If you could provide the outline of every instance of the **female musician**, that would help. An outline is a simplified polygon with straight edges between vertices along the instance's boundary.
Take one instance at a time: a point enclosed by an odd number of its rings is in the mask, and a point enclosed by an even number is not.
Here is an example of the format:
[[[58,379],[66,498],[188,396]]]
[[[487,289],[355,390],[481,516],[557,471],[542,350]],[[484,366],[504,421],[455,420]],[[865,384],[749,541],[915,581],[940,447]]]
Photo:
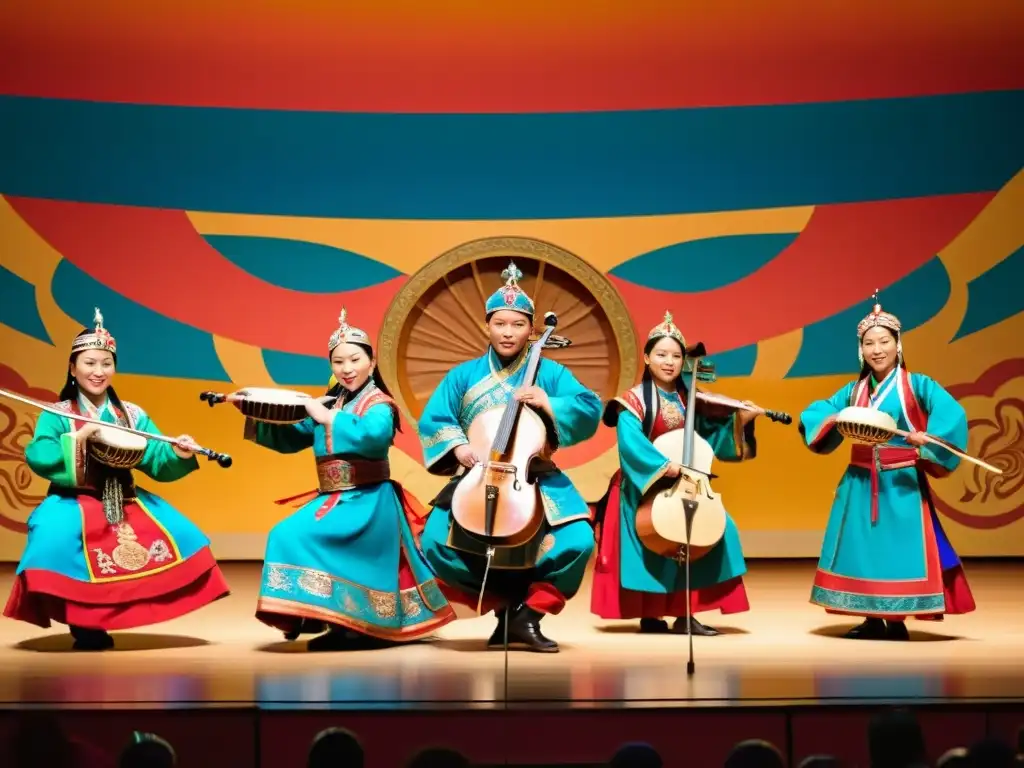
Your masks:
[[[592,592],[592,613],[607,619],[640,619],[640,632],[663,633],[671,631],[663,616],[676,617],[671,630],[679,634],[718,635],[718,631],[699,622],[692,614],[714,610],[729,614],[750,610],[742,578],[746,567],[736,526],[730,516],[723,539],[701,558],[693,560],[690,567],[691,593],[690,626],[686,626],[685,565],[648,550],[639,540],[635,519],[643,495],[662,478],[677,478],[682,468],[655,448],[651,441],[668,432],[683,428],[688,386],[682,375],[686,341],[667,311],[663,323],[651,330],[644,348],[646,368],[640,385],[609,402],[604,414],[604,424],[616,427],[620,465],[604,498],[598,503],[596,519],[600,522],[600,536]],[[731,410],[698,401],[694,430],[707,440],[720,460],[734,462],[755,458],[754,411]]]
[[[417,539],[423,527],[423,510],[398,483],[390,480],[388,453],[400,423],[397,409],[378,371],[368,333],[347,324],[343,309],[339,327],[329,338],[328,354],[334,382],[326,394],[336,397],[331,408],[314,399],[305,404],[309,417],[295,425],[277,425],[246,419],[245,437],[282,454],[314,449],[319,486],[306,504],[275,526],[269,534],[256,618],[295,639],[301,633],[327,632],[309,641],[308,649],[316,651],[365,647],[379,641],[409,641],[426,636],[456,618],[421,553]]]
[[[799,429],[811,451],[828,455],[843,441],[835,426],[836,415],[848,405],[875,408],[893,417],[901,429],[912,433],[909,438],[894,437],[890,444],[881,447],[853,444],[850,461],[835,493],[810,600],[831,613],[866,617],[864,622],[847,633],[848,638],[909,640],[904,618],[939,619],[946,613],[965,613],[974,610],[974,600],[958,558],[944,532],[932,504],[926,473],[941,477],[958,467],[959,457],[922,439],[921,432],[942,438],[962,450],[966,447],[968,428],[965,411],[939,384],[923,374],[908,372],[903,353],[900,321],[878,305],[857,325],[861,371],[858,380],[848,383],[828,400],[813,402],[801,416]]]
[[[506,606],[509,616],[507,632],[508,648],[557,653],[558,645],[540,632],[540,622],[545,614],[558,614],[579,589],[594,544],[588,505],[570,481],[549,458],[533,460],[528,471],[537,482],[545,517],[534,567],[520,570],[495,565],[488,575],[482,602],[477,597],[484,583],[485,559],[479,555],[449,545],[454,532],[450,501],[464,471],[487,457],[474,456],[466,431],[483,411],[504,406],[514,397],[534,409],[546,421],[549,448],[567,447],[592,437],[599,425],[601,401],[578,381],[567,368],[547,358],[541,358],[535,386],[520,387],[524,378],[535,309],[532,301],[517,283],[523,274],[512,264],[502,273],[507,282],[486,300],[485,309],[490,346],[483,356],[466,362],[448,372],[429,400],[419,421],[419,431],[428,471],[440,475],[456,475],[435,500],[423,537],[425,555],[440,577],[450,598],[485,612],[493,609],[499,621],[487,647],[504,648]]]
[[[116,341],[104,328],[102,316],[97,308],[94,329],[81,331],[72,344],[67,376],[57,407],[67,416],[40,413],[33,438],[25,450],[29,468],[52,483],[47,496],[29,517],[27,542],[4,615],[48,628],[51,621],[68,624],[77,650],[106,650],[115,644],[108,631],[150,625],[184,615],[229,594],[229,589],[211,552],[208,539],[194,524],[156,495],[135,486],[131,470],[113,469],[89,456],[86,441],[99,439],[99,426],[75,421],[78,415],[161,435],[146,413],[135,404],[120,399],[112,386],[117,364]],[[156,440],[148,441],[138,469],[157,482],[177,481],[198,468],[192,438],[182,435],[174,445]]]

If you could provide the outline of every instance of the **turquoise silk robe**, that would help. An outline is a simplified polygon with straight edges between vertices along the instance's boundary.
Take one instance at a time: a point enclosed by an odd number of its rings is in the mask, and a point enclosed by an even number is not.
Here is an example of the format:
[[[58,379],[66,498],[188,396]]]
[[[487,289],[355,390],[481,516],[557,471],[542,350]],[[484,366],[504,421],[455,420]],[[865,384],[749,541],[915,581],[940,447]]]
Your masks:
[[[960,578],[959,592],[969,594],[959,560],[946,535],[933,506],[925,473],[941,477],[958,467],[960,458],[937,445],[912,446],[896,435],[876,453],[870,446],[855,444],[851,446],[851,461],[838,485],[831,508],[810,601],[834,613],[880,617],[927,616],[969,610],[951,604],[950,577]],[[828,399],[813,403],[800,416],[800,431],[811,451],[828,455],[844,441],[834,425],[837,414],[848,405],[876,408],[892,417],[902,431],[924,431],[964,451],[969,430],[964,408],[930,377],[897,367],[880,383],[870,376],[848,384]]]
[[[115,630],[146,626],[181,616],[228,594],[228,588],[210,550],[208,537],[190,520],[157,495],[134,485],[133,470],[117,471],[124,499],[120,521],[108,521],[101,498],[105,479],[113,473],[95,460],[84,443],[74,438],[76,416],[83,415],[157,435],[161,434],[149,416],[138,406],[125,400],[123,413],[108,401],[98,411],[85,402],[65,401],[54,406],[67,415],[40,413],[33,437],[24,454],[31,470],[51,483],[49,494],[29,516],[27,539],[5,615],[48,628],[51,620],[89,629]],[[178,481],[199,468],[197,458],[181,459],[167,441],[149,440],[135,470],[158,482]]]
[[[683,429],[686,406],[679,393],[656,390],[658,414],[654,420],[650,436],[643,431],[645,409],[642,384],[609,403],[609,415],[616,426],[621,475],[613,480],[605,510],[592,603],[594,613],[606,618],[637,618],[685,615],[685,597],[679,601],[642,599],[628,592],[672,596],[685,591],[685,568],[676,561],[653,553],[641,543],[636,527],[636,512],[645,493],[662,478],[672,459],[666,458],[653,444],[652,440],[668,432]],[[699,558],[692,561],[690,569],[691,589],[698,594],[693,602],[695,611],[719,608],[732,613],[729,598],[718,599],[710,593],[701,598],[700,591],[742,577],[746,570],[739,534],[733,519],[727,515],[726,531],[720,542]],[[695,416],[695,432],[707,441],[720,461],[737,462],[757,456],[753,422],[742,425],[736,412],[716,418],[698,412]],[[746,609],[745,596],[737,600]]]
[[[469,443],[466,433],[475,418],[488,409],[504,407],[524,379],[529,346],[506,368],[490,346],[486,355],[461,364],[447,374],[429,400],[418,423],[427,469],[435,474],[454,474],[459,468],[453,450]],[[539,611],[556,613],[579,589],[594,543],[589,506],[565,474],[558,472],[537,478],[539,492],[546,519],[546,531],[526,596],[546,591],[550,599],[535,601]],[[584,387],[565,366],[546,358],[541,358],[535,383],[547,393],[554,417],[549,441],[554,449],[571,446],[592,437],[600,424],[601,400],[591,391]],[[450,509],[437,505],[429,516],[423,538],[424,553],[439,577],[459,600],[475,607],[482,576],[481,557],[448,547],[451,518]],[[498,584],[502,577],[491,571],[487,585]],[[504,597],[495,597],[496,606]]]
[[[310,494],[313,498],[269,531],[257,612],[259,620],[284,631],[320,631],[326,625],[340,626],[384,640],[405,641],[424,637],[455,618],[421,552],[416,537],[422,516],[416,513],[415,503],[400,485],[389,480],[360,484],[357,471],[352,486],[339,491],[321,490]],[[309,418],[291,426],[246,421],[246,437],[271,450],[288,454],[312,448],[318,464],[347,465],[354,461],[386,463],[398,421],[395,406],[371,381],[350,401],[335,400],[336,415],[330,429]]]

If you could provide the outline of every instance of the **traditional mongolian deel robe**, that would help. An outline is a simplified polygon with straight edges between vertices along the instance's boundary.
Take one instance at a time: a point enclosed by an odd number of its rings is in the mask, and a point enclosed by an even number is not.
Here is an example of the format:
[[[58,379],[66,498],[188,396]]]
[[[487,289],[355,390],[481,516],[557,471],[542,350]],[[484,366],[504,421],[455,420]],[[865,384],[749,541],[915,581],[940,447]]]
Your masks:
[[[229,594],[229,589],[209,547],[209,541],[196,525],[155,494],[135,486],[132,470],[112,470],[92,459],[84,442],[75,440],[72,433],[85,424],[74,419],[83,415],[153,434],[161,434],[142,408],[125,401],[123,412],[108,401],[98,410],[80,401],[64,401],[56,405],[66,416],[42,412],[25,455],[29,468],[52,484],[45,500],[30,514],[26,547],[16,570],[15,585],[3,614],[47,628],[53,621],[87,629],[114,630],[145,626],[179,617]],[[197,458],[181,459],[168,442],[149,440],[137,469],[158,483],[179,480],[198,468]],[[112,523],[102,499],[106,483],[117,483],[122,499]]]
[[[246,420],[245,437],[280,453],[295,453],[312,447],[316,460],[319,489],[307,495],[313,498],[269,531],[257,612],[259,620],[283,631],[320,631],[326,625],[340,626],[384,640],[405,641],[426,636],[456,617],[420,550],[417,538],[423,527],[422,507],[397,483],[390,480],[388,457],[399,415],[393,401],[370,381],[344,404],[342,397],[335,401],[336,415],[330,429],[310,418],[293,425],[277,425]]]
[[[658,412],[649,435],[643,432],[645,409],[641,384],[609,403],[608,408],[619,410],[616,426],[620,468],[613,477],[608,492],[598,505],[597,518],[601,520],[597,562],[595,568],[591,606],[593,614],[609,619],[686,617],[685,570],[676,560],[661,556],[644,547],[638,536],[635,519],[642,497],[664,474],[670,462],[651,442],[667,432],[684,428],[685,396],[655,389]],[[729,516],[723,539],[703,556],[691,562],[691,613],[713,610],[736,614],[750,609],[742,577],[746,570],[738,530]],[[744,427],[735,412],[715,419],[701,412],[700,404],[695,415],[695,431],[709,442],[718,459],[734,463],[757,455],[752,421]]]
[[[530,573],[490,571],[482,613],[517,600],[542,613],[558,613],[578,590],[594,546],[589,507],[568,477],[549,464],[548,470],[536,476],[545,516],[537,563]],[[428,470],[437,474],[451,474],[456,468],[453,449],[469,443],[466,433],[475,418],[488,409],[505,406],[523,381],[529,346],[506,368],[492,348],[482,357],[462,363],[447,374],[429,400],[418,424]],[[592,437],[599,425],[601,402],[595,394],[583,386],[567,368],[547,358],[541,358],[535,383],[547,394],[555,418],[549,429],[549,441],[556,447],[568,447]],[[439,502],[428,518],[423,537],[424,553],[446,588],[450,598],[475,608],[482,580],[484,558],[448,546],[451,523],[451,509]],[[514,580],[526,585],[521,588],[508,586]]]
[[[901,620],[907,616],[932,619],[946,613],[965,613],[974,610],[974,601],[959,559],[947,537],[934,508],[926,474],[941,477],[958,467],[960,458],[933,443],[916,448],[897,435],[885,446],[852,445],[849,465],[838,486],[827,525],[810,601],[833,613]],[[964,410],[940,385],[925,375],[909,372],[899,365],[880,383],[871,376],[849,383],[829,399],[815,402],[801,415],[800,430],[812,452],[827,454],[838,448],[843,439],[835,427],[836,415],[849,405],[876,408],[894,418],[901,430],[927,432],[963,450],[967,446],[968,426]]]

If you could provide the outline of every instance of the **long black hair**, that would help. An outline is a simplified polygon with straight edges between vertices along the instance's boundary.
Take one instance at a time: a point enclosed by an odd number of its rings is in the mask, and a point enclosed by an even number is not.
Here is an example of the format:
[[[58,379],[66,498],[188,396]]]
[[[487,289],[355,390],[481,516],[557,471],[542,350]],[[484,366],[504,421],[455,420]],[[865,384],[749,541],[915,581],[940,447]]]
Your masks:
[[[68,369],[66,373],[66,381],[58,396],[58,401],[78,401],[79,389],[77,382],[71,372],[71,367],[83,352],[96,350],[80,350],[69,355]],[[107,396],[118,412],[128,418],[127,411],[112,384],[106,390]],[[76,335],[76,339],[95,333],[95,330],[85,329]],[[111,352],[116,372],[117,364],[117,354]]]
[[[356,395],[356,392],[348,392],[339,381],[327,389],[325,396],[339,397],[343,402],[346,398]],[[379,367],[375,365],[372,373],[368,381],[372,380],[375,386],[381,391],[393,400],[393,396],[383,379],[379,371]],[[363,350],[371,361],[374,360],[374,352],[372,346],[368,344],[356,342],[341,342],[351,344],[358,347]],[[402,431],[400,420],[396,408],[395,415],[396,431]],[[333,348],[330,353],[333,354]]]

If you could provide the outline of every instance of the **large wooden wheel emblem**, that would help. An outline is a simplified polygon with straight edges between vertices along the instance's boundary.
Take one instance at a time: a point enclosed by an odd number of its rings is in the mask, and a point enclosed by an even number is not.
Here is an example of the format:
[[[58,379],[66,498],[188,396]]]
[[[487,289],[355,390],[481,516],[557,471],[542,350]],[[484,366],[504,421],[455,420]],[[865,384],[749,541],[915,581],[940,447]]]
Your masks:
[[[460,363],[481,356],[488,346],[485,318],[485,300],[504,282],[500,275],[512,259],[524,274],[520,284],[536,304],[538,326],[545,312],[554,311],[560,318],[556,333],[572,340],[572,347],[544,353],[571,369],[579,380],[606,401],[634,384],[639,362],[639,345],[626,305],[607,278],[577,256],[551,244],[530,238],[501,237],[473,240],[446,252],[416,272],[393,300],[384,317],[378,348],[378,365],[404,415],[415,425],[428,399],[445,374]]]

